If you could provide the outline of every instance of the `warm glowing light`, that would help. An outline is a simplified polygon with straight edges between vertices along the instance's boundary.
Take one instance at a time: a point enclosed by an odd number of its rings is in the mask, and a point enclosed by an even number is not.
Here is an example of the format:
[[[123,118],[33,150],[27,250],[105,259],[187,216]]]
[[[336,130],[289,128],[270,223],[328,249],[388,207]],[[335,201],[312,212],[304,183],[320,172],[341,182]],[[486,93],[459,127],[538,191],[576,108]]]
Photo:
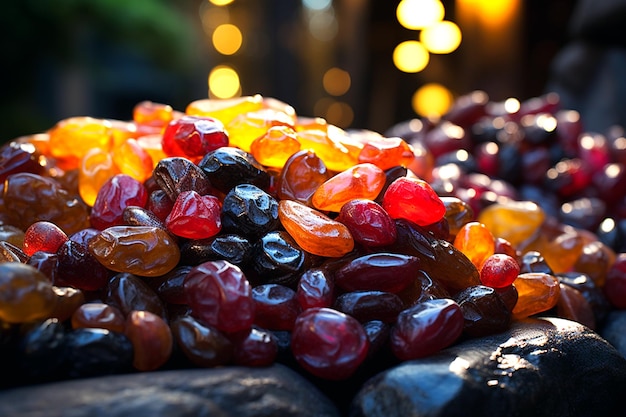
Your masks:
[[[454,23],[450,21],[440,21],[423,29],[420,33],[420,41],[430,53],[445,54],[450,53],[457,49],[461,42],[461,32],[458,26]]]
[[[417,90],[413,96],[412,105],[415,112],[420,115],[426,117],[439,117],[447,112],[454,100],[452,93],[445,87],[436,83],[430,83],[424,85]]]
[[[229,4],[233,2],[235,0],[209,0],[210,2],[211,3],[217,6],[224,6]]]
[[[418,41],[405,41],[396,46],[393,52],[393,62],[397,68],[404,72],[411,73],[415,73],[421,71],[428,65],[429,59],[429,54],[425,47]]]
[[[210,73],[208,79],[209,93],[218,98],[231,98],[240,95],[240,88],[241,90],[239,75],[234,69],[228,66],[222,65],[214,68]]]
[[[515,113],[520,110],[521,105],[520,101],[518,99],[514,98],[509,98],[504,101],[504,108],[506,112],[511,114]]]
[[[346,93],[350,89],[351,83],[351,79],[350,74],[346,71],[336,67],[333,67],[326,71],[323,76],[323,86],[326,92],[331,95],[336,96],[340,96]]]
[[[398,5],[396,11],[397,18],[400,24],[407,29],[416,30],[422,29],[440,21],[444,18],[445,10],[443,4],[438,0],[402,0]]]
[[[522,2],[521,0],[457,0],[457,9],[464,11],[466,10],[479,17],[482,24],[491,28],[501,28],[512,21],[515,14],[519,12]]]
[[[243,39],[242,34],[238,27],[232,24],[220,24],[214,31],[212,37],[212,42],[215,49],[220,53],[224,55],[231,55],[237,52],[241,47]]]
[[[337,35],[339,28],[338,22],[332,7],[327,8],[329,9],[317,10],[311,10],[308,19],[308,29],[311,36],[320,41],[327,42],[333,40]]]
[[[352,107],[346,103],[342,102],[336,101],[329,106],[327,110],[325,118],[330,123],[336,126],[343,128],[348,127],[352,123],[354,115]]]

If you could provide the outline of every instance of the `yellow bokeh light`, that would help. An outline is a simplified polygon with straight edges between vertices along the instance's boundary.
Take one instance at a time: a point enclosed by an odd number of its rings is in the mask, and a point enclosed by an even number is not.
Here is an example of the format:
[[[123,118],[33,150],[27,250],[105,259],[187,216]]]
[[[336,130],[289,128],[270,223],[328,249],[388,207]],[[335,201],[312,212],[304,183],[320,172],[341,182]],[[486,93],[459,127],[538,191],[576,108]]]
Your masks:
[[[220,24],[214,31],[212,37],[212,42],[215,49],[220,53],[224,55],[231,55],[237,52],[241,47],[243,39],[242,34],[239,28],[232,24]]]
[[[415,73],[421,71],[428,65],[429,59],[429,54],[425,47],[418,41],[405,41],[396,46],[393,52],[393,61],[396,67],[402,71],[410,73]]]
[[[413,95],[412,104],[414,111],[419,115],[430,118],[438,118],[448,111],[454,100],[453,94],[448,89],[442,85],[437,83],[428,83],[419,88]]]
[[[420,41],[430,53],[445,54],[450,53],[457,49],[461,42],[461,32],[458,26],[454,23],[450,21],[440,21],[424,29],[420,33]]]
[[[350,74],[346,71],[336,67],[334,67],[329,69],[324,73],[323,78],[323,86],[326,92],[331,95],[336,96],[340,96],[346,93],[350,89],[351,83],[351,79]]]
[[[407,29],[416,30],[422,29],[442,20],[445,13],[444,5],[438,0],[403,0],[397,5],[396,14],[399,23]]]
[[[343,128],[348,127],[352,123],[354,115],[352,107],[348,104],[343,102],[333,102],[328,108],[325,117],[328,122],[336,126]]]
[[[240,88],[241,90],[239,75],[234,69],[228,66],[222,65],[214,68],[210,73],[208,79],[209,92],[214,96],[222,99],[235,97],[240,94]]]
[[[235,0],[209,0],[210,2],[211,3],[217,6],[224,6],[229,4],[233,2]]]

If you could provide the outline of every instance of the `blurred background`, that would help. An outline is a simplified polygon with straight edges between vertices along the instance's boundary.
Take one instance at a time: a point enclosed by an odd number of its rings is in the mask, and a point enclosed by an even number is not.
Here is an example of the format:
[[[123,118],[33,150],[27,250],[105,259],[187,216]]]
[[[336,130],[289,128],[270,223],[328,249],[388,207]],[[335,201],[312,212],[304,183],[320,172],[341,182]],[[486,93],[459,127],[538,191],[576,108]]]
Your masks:
[[[168,104],[180,111],[191,101],[207,97],[222,98],[258,94],[291,103],[299,115],[324,117],[330,122],[344,128],[364,128],[382,132],[399,121],[442,114],[457,97],[480,88],[495,102],[514,96],[522,101],[561,88],[571,107],[580,105],[555,76],[555,61],[581,31],[571,29],[581,6],[574,0],[177,0],[6,0],[0,17],[3,79],[0,101],[0,141],[46,130],[57,121],[74,115],[129,120],[136,103],[147,100]],[[576,56],[560,66],[569,65],[586,59]],[[596,10],[608,0],[596,0]]]

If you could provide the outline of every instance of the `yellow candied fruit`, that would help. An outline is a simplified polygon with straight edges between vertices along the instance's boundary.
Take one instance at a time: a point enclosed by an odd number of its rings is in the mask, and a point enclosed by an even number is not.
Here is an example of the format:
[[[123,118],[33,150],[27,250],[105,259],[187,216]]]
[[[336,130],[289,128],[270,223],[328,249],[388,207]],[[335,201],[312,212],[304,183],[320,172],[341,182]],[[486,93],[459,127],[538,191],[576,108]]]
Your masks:
[[[229,139],[229,145],[237,147],[247,152],[251,152],[251,145],[254,140],[263,135],[272,127],[277,126],[285,126],[293,128],[296,119],[283,112],[272,109],[262,109],[257,111],[249,112],[238,115],[225,126]]]
[[[558,303],[560,292],[559,282],[557,278],[549,274],[543,273],[523,273],[518,276],[513,283],[518,293],[518,300],[512,312],[514,318],[519,319],[525,318],[548,310],[554,307]]]
[[[296,136],[296,132],[291,127],[285,126],[277,126],[269,128],[266,133],[253,141],[251,145],[251,153],[258,162],[264,166],[276,168],[282,168],[291,156],[300,150],[300,144]]]
[[[262,95],[255,95],[229,99],[201,99],[189,103],[185,111],[186,114],[194,116],[210,117],[218,119],[225,125],[241,114],[260,110],[264,108],[263,99]]]
[[[536,203],[528,201],[509,201],[505,202],[492,204],[481,211],[478,216],[477,221],[485,225],[495,238],[502,238],[508,241],[516,247],[526,240],[532,237],[542,224],[546,218],[545,213]]]
[[[60,121],[53,127],[49,130],[50,139],[49,143],[51,155],[57,158],[75,159],[77,163],[91,148],[98,148],[109,152],[113,144],[113,128],[111,122],[101,119],[80,116],[68,118]]]

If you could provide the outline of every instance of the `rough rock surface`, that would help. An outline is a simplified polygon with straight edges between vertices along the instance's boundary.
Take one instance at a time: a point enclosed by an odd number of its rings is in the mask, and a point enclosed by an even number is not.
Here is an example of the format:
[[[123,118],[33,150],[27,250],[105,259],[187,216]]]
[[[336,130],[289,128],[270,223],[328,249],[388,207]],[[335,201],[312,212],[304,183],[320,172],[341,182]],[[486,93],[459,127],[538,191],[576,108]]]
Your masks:
[[[253,369],[237,367],[167,371],[110,376],[98,378],[77,380],[13,389],[0,392],[0,416],[7,417],[19,416],[40,417],[69,416],[74,417],[119,417],[123,416],[144,417],[236,417],[257,416],[332,417],[340,415],[334,405],[309,383],[288,368],[280,365]]]
[[[545,318],[516,323],[510,330],[500,334],[464,342],[447,349],[432,357],[406,362],[382,373],[368,381],[354,399],[351,417],[426,416],[430,417],[515,416],[549,417],[620,416],[626,415],[626,409],[623,405],[623,396],[626,391],[626,361],[614,347],[596,333],[577,323],[561,319]]]

